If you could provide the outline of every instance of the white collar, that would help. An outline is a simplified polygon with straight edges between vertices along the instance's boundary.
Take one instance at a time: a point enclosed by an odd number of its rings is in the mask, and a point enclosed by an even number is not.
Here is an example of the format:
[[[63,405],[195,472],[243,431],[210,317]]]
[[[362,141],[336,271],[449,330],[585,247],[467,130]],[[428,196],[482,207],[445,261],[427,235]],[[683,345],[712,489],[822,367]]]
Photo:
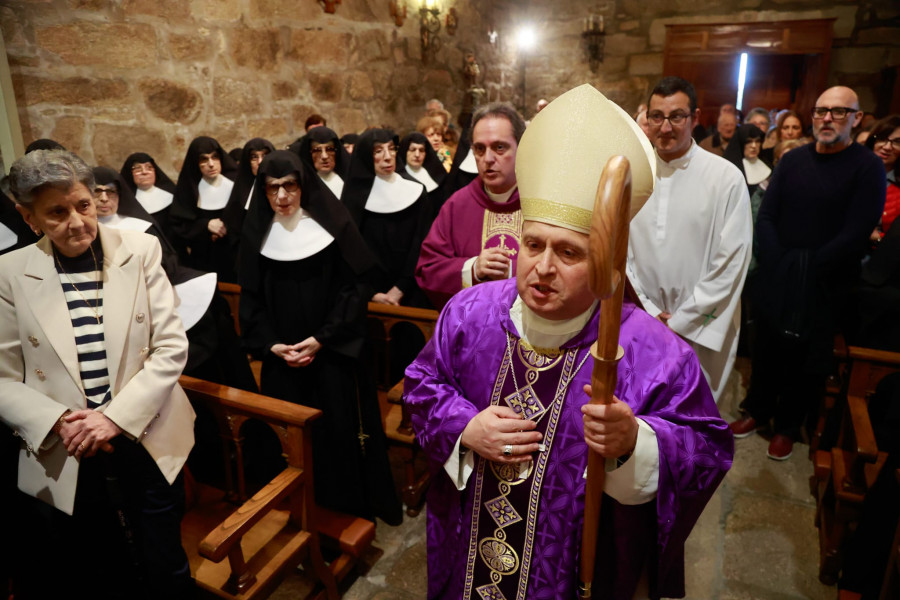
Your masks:
[[[16,244],[18,240],[17,234],[2,223],[0,223],[0,251],[6,250]]]
[[[333,242],[334,238],[303,209],[299,208],[295,213],[287,217],[276,214],[271,223],[261,246],[260,254],[273,260],[286,262],[300,260],[316,254]]]
[[[246,201],[244,207],[245,210],[249,210],[255,186],[255,179],[253,183],[254,184],[252,184]]]
[[[225,208],[228,202],[234,183],[229,179],[220,175],[214,184],[210,184],[203,178],[198,185],[198,194],[197,207],[203,210],[219,210]]]
[[[148,213],[153,214],[161,211],[168,207],[173,202],[173,194],[155,186],[147,190],[137,189],[135,194],[136,198],[141,205]]]
[[[405,168],[406,172],[408,173],[418,181],[425,186],[426,191],[430,193],[438,187],[438,185],[433,179],[425,168],[421,167],[417,169],[406,163]]]
[[[583,329],[590,319],[597,305],[596,299],[586,311],[572,318],[563,320],[551,320],[538,316],[522,301],[521,297],[517,295],[516,299],[510,309],[510,317],[521,338],[533,346],[545,348],[558,348],[570,340]]]
[[[98,221],[109,227],[122,230],[145,232],[151,227],[152,223],[148,221],[134,217],[124,216],[117,214],[106,216],[99,216]]]
[[[460,164],[459,168],[460,170],[468,173],[477,174],[477,163],[475,159],[474,153],[470,147],[467,154],[464,160]]]
[[[397,213],[407,208],[416,202],[423,192],[422,184],[404,179],[395,172],[386,178],[376,175],[365,206],[365,210],[376,213],[385,214]]]
[[[762,161],[757,158],[751,160],[746,158],[742,159],[747,182],[750,185],[756,185],[767,179],[771,173],[771,169]]]
[[[503,204],[507,203],[517,188],[517,184],[515,184],[506,192],[501,193],[497,194],[493,193],[484,186],[482,186],[487,196],[494,202],[499,204]]]
[[[671,170],[678,169],[684,169],[688,167],[691,159],[699,146],[691,139],[691,145],[687,152],[681,156],[670,161],[666,161],[660,157],[657,150],[657,159],[659,167],[665,167]]]
[[[322,174],[317,172],[317,174],[321,180],[325,183],[326,187],[334,194],[337,199],[341,198],[344,182],[342,178],[333,170],[324,176]]]
[[[206,312],[210,305],[217,287],[217,276],[214,272],[204,274],[173,286],[179,301],[175,309],[182,321],[185,331],[190,330]]]

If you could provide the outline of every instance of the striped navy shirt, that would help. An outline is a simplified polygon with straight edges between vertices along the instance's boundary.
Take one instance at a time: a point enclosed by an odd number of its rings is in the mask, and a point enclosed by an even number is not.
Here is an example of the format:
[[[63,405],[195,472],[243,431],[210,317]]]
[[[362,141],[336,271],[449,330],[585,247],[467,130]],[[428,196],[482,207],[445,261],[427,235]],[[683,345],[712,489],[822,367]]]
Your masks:
[[[74,331],[81,378],[89,408],[95,408],[107,402],[111,396],[102,314],[103,304],[102,273],[103,255],[99,237],[93,244],[93,255],[90,249],[79,257],[69,258],[56,253],[58,275],[63,289]]]

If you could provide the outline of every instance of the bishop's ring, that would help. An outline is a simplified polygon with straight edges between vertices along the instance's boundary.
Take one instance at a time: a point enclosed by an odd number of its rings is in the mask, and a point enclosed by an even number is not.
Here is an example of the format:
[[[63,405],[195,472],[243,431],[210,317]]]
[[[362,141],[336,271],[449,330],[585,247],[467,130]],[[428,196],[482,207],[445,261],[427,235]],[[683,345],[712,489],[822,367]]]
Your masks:
[[[513,446],[508,444],[503,447],[503,455],[506,456],[511,456],[512,454],[512,450]]]

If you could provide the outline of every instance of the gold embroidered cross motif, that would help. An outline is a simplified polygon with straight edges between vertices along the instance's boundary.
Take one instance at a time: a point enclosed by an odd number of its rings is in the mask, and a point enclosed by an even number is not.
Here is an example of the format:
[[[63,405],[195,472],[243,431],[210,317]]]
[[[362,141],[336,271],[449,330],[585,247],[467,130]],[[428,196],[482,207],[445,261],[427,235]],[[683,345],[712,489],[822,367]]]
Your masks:
[[[500,243],[498,247],[503,250],[507,251],[508,255],[512,257],[517,254],[517,249],[506,245],[506,241],[507,237],[506,234],[500,234]]]

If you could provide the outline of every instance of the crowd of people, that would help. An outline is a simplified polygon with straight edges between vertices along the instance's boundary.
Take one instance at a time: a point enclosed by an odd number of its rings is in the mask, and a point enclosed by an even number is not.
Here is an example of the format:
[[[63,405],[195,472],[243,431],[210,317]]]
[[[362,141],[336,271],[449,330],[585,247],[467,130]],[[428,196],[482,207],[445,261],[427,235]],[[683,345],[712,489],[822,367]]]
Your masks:
[[[810,115],[754,108],[744,117],[731,105],[723,105],[711,132],[702,127],[694,86],[679,77],[665,77],[633,118],[588,85],[543,103],[530,123],[506,102],[480,106],[458,135],[440,101],[432,100],[406,136],[384,127],[339,136],[321,115],[310,115],[304,135],[283,150],[259,137],[228,153],[212,136],[193,139],[175,180],[138,147],[121,166],[92,168],[54,142],[41,140],[13,165],[0,210],[0,416],[21,441],[18,480],[29,521],[40,525],[42,546],[83,538],[84,561],[124,544],[102,479],[113,471],[127,484],[124,502],[137,532],[141,581],[175,590],[188,588],[189,571],[178,541],[180,471],[194,443],[193,411],[176,382],[180,373],[256,391],[247,356],[261,360],[259,392],[323,410],[313,438],[316,502],[334,510],[397,525],[403,514],[390,471],[366,336],[367,302],[442,310],[434,337],[406,370],[405,401],[434,478],[428,493],[429,598],[514,597],[518,589],[570,598],[574,590],[588,448],[607,459],[606,491],[596,586],[614,597],[683,596],[683,544],[694,523],[731,464],[734,440],[772,426],[768,457],[786,460],[829,373],[831,341],[840,327],[855,344],[900,350],[891,307],[900,294],[900,230],[891,227],[900,211],[896,165],[900,150],[900,116],[889,116],[857,132],[864,118],[854,91],[841,86],[824,91]],[[603,163],[620,153],[630,159],[632,207],[626,269],[630,284],[621,315],[619,382],[609,406],[590,406],[590,347],[597,338],[598,304],[588,286],[590,217]],[[741,351],[752,356],[752,375],[741,418],[728,427],[716,409]],[[218,282],[240,284],[239,337]],[[61,581],[28,577],[21,597],[58,593]],[[136,574],[123,549],[121,575]],[[559,539],[552,553],[540,542],[549,535]],[[262,442],[254,461],[269,461]],[[279,468],[277,451],[265,468]]]

